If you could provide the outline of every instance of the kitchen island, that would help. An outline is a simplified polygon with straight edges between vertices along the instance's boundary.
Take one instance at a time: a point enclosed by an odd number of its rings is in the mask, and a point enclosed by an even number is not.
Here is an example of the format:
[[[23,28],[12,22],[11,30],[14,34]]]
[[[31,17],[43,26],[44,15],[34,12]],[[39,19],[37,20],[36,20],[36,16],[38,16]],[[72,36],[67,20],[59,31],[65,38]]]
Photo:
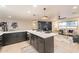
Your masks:
[[[54,36],[58,34],[54,33],[50,32],[52,33],[48,33],[37,31],[27,30],[28,34],[29,32],[30,43],[38,52],[43,53],[53,53],[54,51]]]

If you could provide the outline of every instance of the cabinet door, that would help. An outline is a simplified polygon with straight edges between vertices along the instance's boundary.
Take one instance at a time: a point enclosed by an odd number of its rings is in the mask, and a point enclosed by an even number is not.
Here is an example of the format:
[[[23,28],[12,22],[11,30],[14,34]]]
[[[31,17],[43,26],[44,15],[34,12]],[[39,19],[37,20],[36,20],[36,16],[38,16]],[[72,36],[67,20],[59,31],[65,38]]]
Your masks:
[[[30,42],[32,46],[36,49],[37,49],[37,37],[35,35],[31,34],[31,37]]]
[[[16,38],[16,34],[10,33],[12,34],[5,34],[3,35],[4,47],[6,45],[13,44]]]
[[[41,53],[44,53],[44,39],[43,39],[39,37],[38,38],[37,40],[38,44],[37,42],[38,47],[38,51]]]
[[[34,35],[34,41],[33,45],[37,51],[38,48],[37,39],[38,41],[38,39],[36,35]]]
[[[29,35],[31,35],[30,38],[31,36],[30,43],[32,46],[34,42],[33,43],[34,39],[32,34]]]
[[[33,47],[39,52],[43,53],[44,51],[44,39],[41,38],[35,35],[31,34],[31,37],[30,42]]]
[[[48,53],[53,53],[54,51],[54,37],[50,37],[46,39],[45,40],[45,52]]]
[[[2,45],[3,44],[2,41],[2,36],[0,36],[0,49]]]
[[[4,45],[7,45],[16,43],[20,42],[25,41],[27,36],[26,37],[26,33],[22,32],[18,33],[14,33],[4,34],[3,37]]]

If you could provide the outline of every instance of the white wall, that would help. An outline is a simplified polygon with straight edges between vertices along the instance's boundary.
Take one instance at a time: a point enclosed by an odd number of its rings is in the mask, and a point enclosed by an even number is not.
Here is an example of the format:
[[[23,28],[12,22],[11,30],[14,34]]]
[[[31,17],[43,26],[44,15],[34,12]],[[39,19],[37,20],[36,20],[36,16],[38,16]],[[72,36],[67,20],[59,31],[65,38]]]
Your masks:
[[[11,25],[13,21],[14,22],[17,22],[18,26],[17,29],[19,30],[28,29],[32,29],[33,28],[32,21],[30,20],[19,20],[9,19],[5,19],[7,20],[0,19],[0,22],[7,22],[8,24],[8,29],[12,29]],[[1,31],[1,27],[0,29]]]

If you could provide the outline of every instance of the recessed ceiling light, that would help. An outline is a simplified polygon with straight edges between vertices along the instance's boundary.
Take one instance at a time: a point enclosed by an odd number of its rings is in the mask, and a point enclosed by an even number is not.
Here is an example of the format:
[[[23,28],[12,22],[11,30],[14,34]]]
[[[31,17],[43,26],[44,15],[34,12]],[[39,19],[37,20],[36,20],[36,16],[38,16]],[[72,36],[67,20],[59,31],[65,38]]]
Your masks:
[[[1,5],[1,7],[6,7],[6,5]]]
[[[8,18],[11,18],[13,16],[8,16]]]
[[[73,9],[77,9],[78,7],[77,6],[73,6]]]
[[[37,5],[33,5],[33,7],[37,7]]]
[[[32,11],[27,11],[28,14],[32,13],[30,12]]]

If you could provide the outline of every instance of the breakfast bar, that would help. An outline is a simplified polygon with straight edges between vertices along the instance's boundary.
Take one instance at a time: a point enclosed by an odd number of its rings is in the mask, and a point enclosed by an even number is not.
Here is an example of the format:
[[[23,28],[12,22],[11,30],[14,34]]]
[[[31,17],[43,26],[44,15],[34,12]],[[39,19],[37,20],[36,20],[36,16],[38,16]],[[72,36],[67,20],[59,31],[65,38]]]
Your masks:
[[[48,33],[37,31],[33,31],[29,30],[26,32],[30,33],[29,37],[30,39],[30,43],[38,52],[43,53],[53,53],[54,51],[54,36],[58,34],[54,33],[50,32],[52,33]]]

